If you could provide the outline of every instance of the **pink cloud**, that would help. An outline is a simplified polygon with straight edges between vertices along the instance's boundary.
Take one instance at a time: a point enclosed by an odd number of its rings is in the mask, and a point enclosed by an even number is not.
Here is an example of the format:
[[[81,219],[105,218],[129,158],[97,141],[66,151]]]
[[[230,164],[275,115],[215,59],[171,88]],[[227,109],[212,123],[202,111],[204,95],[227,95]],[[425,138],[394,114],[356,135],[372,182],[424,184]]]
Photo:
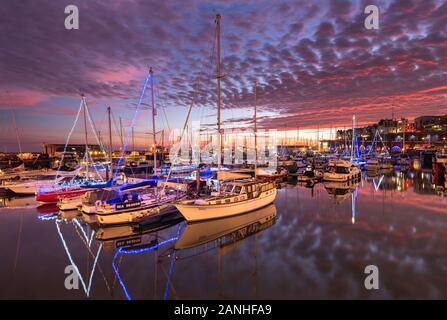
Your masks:
[[[97,72],[92,75],[94,79],[100,82],[110,83],[111,82],[128,83],[133,80],[142,78],[142,76],[148,71],[141,68],[139,68],[133,65],[129,65],[124,67],[115,67],[111,69],[102,71],[101,72]]]
[[[34,107],[39,103],[44,101],[49,97],[41,92],[34,91],[28,90],[21,89],[17,90],[9,90],[4,93],[0,95],[0,108],[8,109],[14,107]]]

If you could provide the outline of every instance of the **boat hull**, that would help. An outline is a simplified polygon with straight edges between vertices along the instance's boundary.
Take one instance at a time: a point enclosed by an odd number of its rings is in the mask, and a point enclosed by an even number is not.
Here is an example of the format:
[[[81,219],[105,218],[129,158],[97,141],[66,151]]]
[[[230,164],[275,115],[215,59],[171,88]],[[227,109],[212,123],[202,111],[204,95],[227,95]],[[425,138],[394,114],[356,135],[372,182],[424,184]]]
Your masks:
[[[328,172],[325,172],[323,178],[324,181],[329,181],[342,182],[352,180],[359,179],[360,175],[360,172],[354,173],[344,174],[336,173],[336,174]]]
[[[183,216],[188,222],[194,222],[228,217],[252,211],[266,206],[272,203],[276,197],[277,190],[276,188],[268,192],[262,193],[259,197],[239,202],[219,205],[206,205],[184,204],[176,204],[177,208]]]
[[[59,202],[58,200],[57,206],[58,206],[60,210],[75,210],[81,207],[82,205],[83,195],[80,195],[82,196],[78,196],[69,198],[62,198]]]
[[[34,195],[36,192],[36,184],[23,184],[21,185],[8,185],[5,187],[16,194],[25,195]]]
[[[76,190],[54,192],[40,193],[36,194],[36,201],[46,203],[56,203],[58,202],[60,198],[69,197],[74,197],[83,195],[88,192],[93,190],[91,189],[78,189]]]
[[[112,225],[117,225],[138,222],[143,219],[145,220],[151,218],[155,219],[160,218],[166,214],[170,214],[177,211],[176,207],[171,204],[162,204],[164,205],[155,206],[131,211],[104,213],[96,213],[98,223],[103,226]]]

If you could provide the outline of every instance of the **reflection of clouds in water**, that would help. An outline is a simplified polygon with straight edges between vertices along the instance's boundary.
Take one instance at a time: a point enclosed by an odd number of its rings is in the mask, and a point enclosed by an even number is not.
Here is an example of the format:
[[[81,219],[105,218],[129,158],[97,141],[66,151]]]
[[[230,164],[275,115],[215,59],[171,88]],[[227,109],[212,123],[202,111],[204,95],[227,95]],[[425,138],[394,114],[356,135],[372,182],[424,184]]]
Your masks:
[[[310,284],[298,296],[307,297],[347,297],[351,298],[374,297],[445,297],[446,292],[442,287],[447,284],[447,280],[430,281],[434,274],[443,275],[446,270],[444,256],[447,252],[445,245],[446,239],[443,235],[447,221],[444,216],[434,215],[446,207],[439,197],[418,195],[411,192],[406,193],[404,199],[415,196],[418,200],[402,203],[402,198],[394,199],[392,192],[388,191],[385,207],[378,206],[381,198],[375,199],[370,198],[373,185],[366,183],[360,190],[357,202],[358,217],[355,226],[349,223],[349,206],[344,202],[332,209],[326,198],[321,200],[318,205],[327,207],[326,214],[314,214],[315,199],[300,197],[302,210],[285,209],[281,206],[284,195],[281,191],[278,196],[278,211],[285,215],[299,216],[299,224],[295,220],[289,220],[292,224],[279,226],[270,234],[282,247],[286,254],[282,257],[287,265],[295,265],[290,271],[299,270],[296,281]],[[363,268],[369,264],[377,264],[381,272],[381,283],[382,289],[375,293],[369,293],[363,289]],[[294,230],[294,237],[285,231]]]
[[[230,245],[214,248],[183,260],[180,250],[174,263],[168,298],[247,298],[447,298],[447,239],[445,232],[447,226],[446,199],[431,193],[423,193],[416,187],[418,175],[414,175],[414,180],[403,180],[399,184],[386,181],[376,190],[372,180],[363,180],[358,188],[358,195],[355,199],[356,219],[352,225],[352,196],[336,204],[321,183],[313,189],[299,188],[280,189],[276,200],[277,220],[273,226]],[[0,266],[0,280],[16,290],[7,297],[41,297],[86,298],[82,291],[77,293],[69,292],[62,287],[64,274],[60,272],[69,262],[52,221],[37,220],[34,209],[26,208],[22,236],[16,274],[11,276],[16,249],[19,211],[2,209],[0,216],[0,235],[3,245],[3,262]],[[171,259],[161,249],[157,251],[123,257],[119,271],[133,298],[162,298]],[[93,260],[87,253],[83,242],[70,223],[60,226],[74,259],[81,266],[92,266]],[[367,291],[363,286],[365,265],[376,264],[380,271],[380,291]],[[91,298],[110,298],[101,273],[95,272],[91,293]],[[113,275],[111,263],[115,249],[114,242],[108,250],[102,250],[98,263],[106,276]],[[167,239],[177,234],[177,226],[157,231],[159,239]],[[114,292],[113,298],[125,298],[119,287]],[[28,288],[41,288],[38,293],[29,293]],[[160,262],[156,268],[155,259],[157,254]],[[405,185],[401,192],[396,188]],[[28,272],[31,264],[33,273]],[[106,278],[112,284],[113,278]]]

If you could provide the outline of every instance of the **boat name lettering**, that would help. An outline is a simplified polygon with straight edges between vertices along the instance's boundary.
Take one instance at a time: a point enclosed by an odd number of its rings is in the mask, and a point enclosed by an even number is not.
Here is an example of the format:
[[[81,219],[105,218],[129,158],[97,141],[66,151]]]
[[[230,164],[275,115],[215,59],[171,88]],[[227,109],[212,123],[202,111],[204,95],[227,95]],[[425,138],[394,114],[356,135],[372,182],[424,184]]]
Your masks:
[[[124,209],[137,207],[141,205],[141,202],[139,201],[135,201],[137,202],[120,203],[116,205],[116,209],[119,210]]]

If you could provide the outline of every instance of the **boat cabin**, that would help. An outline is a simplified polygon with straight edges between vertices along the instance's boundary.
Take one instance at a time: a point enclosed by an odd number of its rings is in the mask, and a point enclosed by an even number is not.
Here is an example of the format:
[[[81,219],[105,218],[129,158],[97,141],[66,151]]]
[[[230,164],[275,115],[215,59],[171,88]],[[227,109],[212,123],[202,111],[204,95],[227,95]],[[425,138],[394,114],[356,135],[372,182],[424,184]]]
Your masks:
[[[350,173],[350,169],[353,165],[350,162],[341,160],[342,161],[335,161],[330,163],[329,171],[333,173],[340,174],[348,174]]]

